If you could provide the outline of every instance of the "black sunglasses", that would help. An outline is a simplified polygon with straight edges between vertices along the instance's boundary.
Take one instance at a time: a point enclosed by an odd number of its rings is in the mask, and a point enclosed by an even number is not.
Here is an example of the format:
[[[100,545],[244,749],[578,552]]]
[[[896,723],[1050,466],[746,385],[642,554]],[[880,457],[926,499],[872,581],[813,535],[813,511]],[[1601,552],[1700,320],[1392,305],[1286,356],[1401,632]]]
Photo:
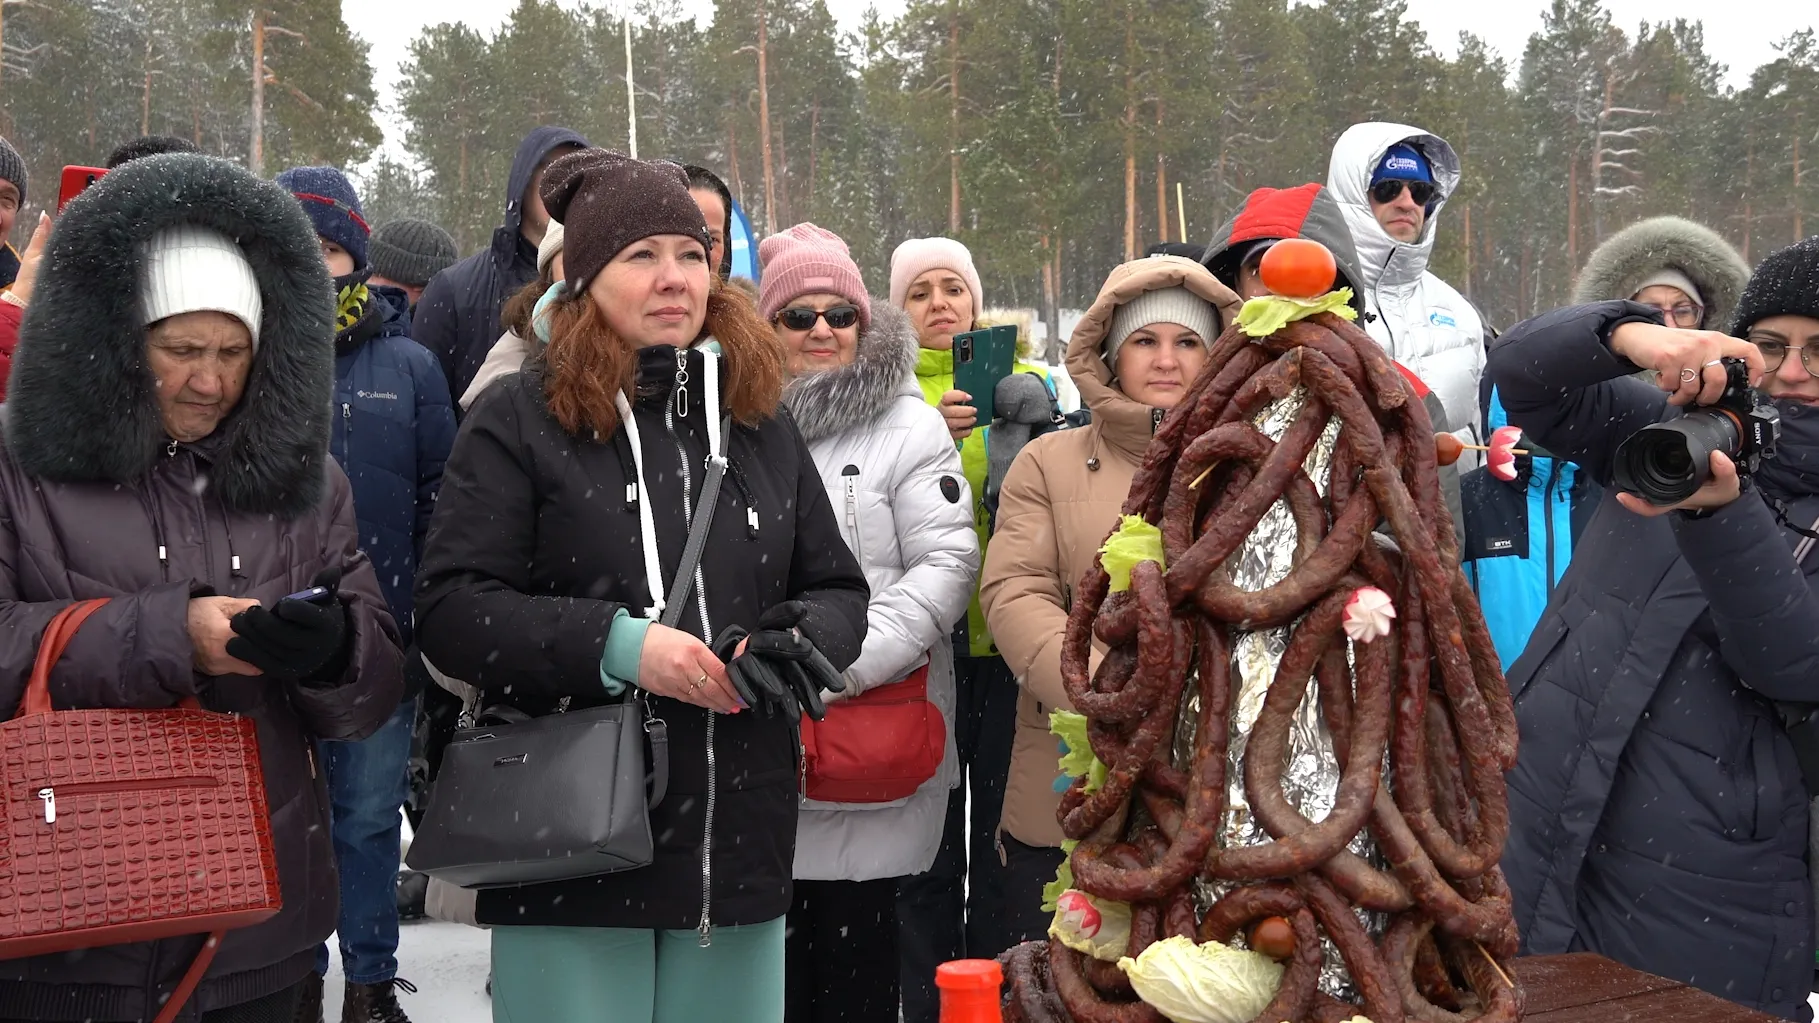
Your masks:
[[[813,329],[817,319],[825,319],[830,328],[841,329],[853,326],[859,320],[859,311],[856,306],[848,304],[835,306],[823,311],[799,307],[793,307],[782,310],[777,321],[787,328],[796,331],[807,331]]]
[[[1378,204],[1386,204],[1394,201],[1406,186],[1412,199],[1417,205],[1426,206],[1440,197],[1440,189],[1434,183],[1421,181],[1406,181],[1399,179],[1384,179],[1372,185],[1370,189],[1371,198]]]

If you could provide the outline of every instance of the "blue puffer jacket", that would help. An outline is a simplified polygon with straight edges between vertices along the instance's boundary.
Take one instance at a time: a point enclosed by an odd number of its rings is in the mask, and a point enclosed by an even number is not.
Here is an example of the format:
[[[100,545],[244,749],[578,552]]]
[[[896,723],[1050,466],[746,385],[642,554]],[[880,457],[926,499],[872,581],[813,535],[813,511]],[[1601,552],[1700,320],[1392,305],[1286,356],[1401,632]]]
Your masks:
[[[1808,793],[1776,703],[1819,704],[1819,556],[1795,564],[1799,536],[1775,512],[1807,529],[1819,515],[1819,410],[1781,402],[1784,427],[1778,459],[1763,464],[1750,491],[1705,518],[1632,515],[1608,492],[1584,532],[1580,551],[1508,675],[1521,736],[1519,761],[1508,777],[1511,831],[1503,859],[1526,955],[1590,950],[1783,1018],[1810,1021],[1814,918],[1807,862]],[[1553,453],[1570,458],[1608,488],[1617,445],[1638,429],[1681,413],[1607,346],[1615,326],[1633,320],[1659,321],[1659,312],[1631,302],[1609,302],[1552,312],[1514,328],[1490,353],[1489,368],[1512,420]]]
[[[374,285],[367,315],[337,338],[336,385],[332,454],[351,480],[361,545],[371,560],[405,644],[411,641],[414,575],[456,427],[448,386],[435,356],[409,337],[409,302],[402,290]]]
[[[1603,488],[1571,461],[1536,455],[1518,455],[1515,480],[1501,481],[1482,466],[1464,475],[1461,482],[1464,541],[1462,545],[1463,568],[1479,599],[1504,670],[1508,671],[1523,650],[1554,589],[1567,572],[1579,538],[1603,494]],[[1494,386],[1486,386],[1486,436],[1509,422]],[[1525,437],[1525,447],[1540,448],[1534,440]]]

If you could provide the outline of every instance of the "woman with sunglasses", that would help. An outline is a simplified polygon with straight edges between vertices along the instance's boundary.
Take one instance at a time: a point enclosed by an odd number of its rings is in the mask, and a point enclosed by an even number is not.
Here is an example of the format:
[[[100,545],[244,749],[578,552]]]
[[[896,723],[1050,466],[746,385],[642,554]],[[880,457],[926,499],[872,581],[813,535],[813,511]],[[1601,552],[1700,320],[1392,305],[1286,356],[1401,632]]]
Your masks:
[[[676,1020],[782,1021],[785,915],[790,905],[799,765],[793,720],[820,702],[808,685],[749,686],[752,652],[822,653],[836,672],[854,663],[865,635],[867,590],[801,436],[778,411],[783,357],[770,328],[742,296],[712,281],[706,224],[680,167],[593,149],[564,156],[548,168],[540,194],[551,216],[565,224],[564,274],[531,322],[545,344],[524,370],[493,383],[470,409],[449,460],[418,579],[418,636],[430,663],[485,692],[486,702],[538,716],[634,699],[667,726],[668,792],[649,812],[654,861],[635,870],[480,891],[476,917],[491,928],[494,1019],[560,1023],[651,1023]],[[698,569],[686,578],[679,619],[664,613],[695,517],[712,515]],[[715,464],[726,469],[714,505],[701,506]],[[726,640],[730,626],[753,633],[751,646]]]
[[[1487,333],[1478,312],[1467,299],[1427,269],[1437,234],[1435,219],[1460,182],[1460,162],[1453,148],[1438,136],[1408,125],[1375,122],[1353,125],[1334,145],[1326,184],[1341,205],[1359,256],[1360,279],[1354,282],[1362,294],[1367,314],[1360,321],[1385,350],[1439,395],[1455,433],[1466,443],[1479,443],[1479,384],[1485,361]],[[1461,460],[1462,470],[1477,465],[1477,453],[1468,450]]]
[[[940,414],[925,402],[914,375],[918,339],[905,313],[872,301],[842,239],[810,223],[763,240],[760,311],[774,326],[785,356],[785,403],[807,442],[840,523],[840,534],[859,561],[871,587],[865,643],[815,735],[822,744],[837,743],[870,770],[896,777],[915,774],[887,792],[840,792],[841,802],[803,798],[799,815],[786,965],[788,1023],[897,1023],[899,1004],[898,878],[929,870],[940,844],[948,798],[961,773],[953,738],[955,709],[951,629],[971,599],[980,563],[969,492],[957,452]],[[927,745],[920,759],[867,743],[867,727],[904,735],[919,724],[918,735],[940,734],[941,746]],[[822,779],[805,772],[804,789],[815,793]]]

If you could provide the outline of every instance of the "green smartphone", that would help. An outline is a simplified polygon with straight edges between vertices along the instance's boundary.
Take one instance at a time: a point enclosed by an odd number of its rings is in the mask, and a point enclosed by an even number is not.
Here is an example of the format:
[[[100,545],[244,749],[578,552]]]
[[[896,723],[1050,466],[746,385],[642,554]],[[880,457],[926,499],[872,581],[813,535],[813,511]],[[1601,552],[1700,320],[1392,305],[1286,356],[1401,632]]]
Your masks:
[[[1011,374],[1014,367],[1018,338],[1018,327],[1013,324],[980,329],[955,335],[953,348],[954,388],[970,395],[972,406],[976,409],[979,427],[989,425],[994,419],[994,396],[997,383]]]

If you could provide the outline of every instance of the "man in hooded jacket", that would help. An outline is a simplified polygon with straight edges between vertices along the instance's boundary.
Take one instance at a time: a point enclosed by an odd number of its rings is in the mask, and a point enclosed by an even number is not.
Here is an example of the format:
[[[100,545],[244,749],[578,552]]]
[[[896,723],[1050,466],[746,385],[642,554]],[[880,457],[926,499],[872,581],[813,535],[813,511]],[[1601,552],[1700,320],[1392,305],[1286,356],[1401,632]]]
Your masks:
[[[531,131],[518,146],[507,185],[504,223],[494,231],[489,247],[441,271],[426,287],[415,309],[411,336],[439,358],[451,394],[463,394],[501,332],[500,313],[506,300],[537,276],[537,250],[550,219],[537,195],[544,168],[557,157],[590,145],[579,133],[558,126],[541,126]]]
[[[1485,363],[1486,329],[1477,311],[1460,293],[1427,270],[1437,233],[1435,220],[1447,199],[1457,191],[1461,176],[1459,156],[1444,139],[1409,125],[1370,121],[1349,127],[1338,139],[1331,155],[1327,185],[1343,210],[1359,259],[1359,276],[1354,282],[1363,297],[1365,330],[1394,358],[1439,395],[1455,433],[1466,443],[1479,443],[1478,387]],[[1469,450],[1460,460],[1464,468],[1476,464],[1477,457]]]
[[[1514,424],[1607,487],[1570,568],[1508,676],[1522,739],[1518,763],[1508,776],[1510,835],[1503,858],[1526,954],[1593,951],[1786,1019],[1810,1020],[1814,922],[1808,867],[1808,788],[1785,719],[1803,717],[1819,696],[1819,397],[1819,237],[1770,255],[1748,282],[1732,329],[1756,348],[1716,332],[1665,328],[1659,309],[1625,299],[1562,309],[1518,325],[1491,351],[1489,368]],[[1672,512],[1611,491],[1615,450],[1638,430],[1715,400],[1723,387],[1722,355],[1750,358],[1782,417],[1779,450],[1741,483],[1731,463],[1714,453],[1708,485]],[[1663,385],[1637,378],[1639,369],[1656,370]]]

